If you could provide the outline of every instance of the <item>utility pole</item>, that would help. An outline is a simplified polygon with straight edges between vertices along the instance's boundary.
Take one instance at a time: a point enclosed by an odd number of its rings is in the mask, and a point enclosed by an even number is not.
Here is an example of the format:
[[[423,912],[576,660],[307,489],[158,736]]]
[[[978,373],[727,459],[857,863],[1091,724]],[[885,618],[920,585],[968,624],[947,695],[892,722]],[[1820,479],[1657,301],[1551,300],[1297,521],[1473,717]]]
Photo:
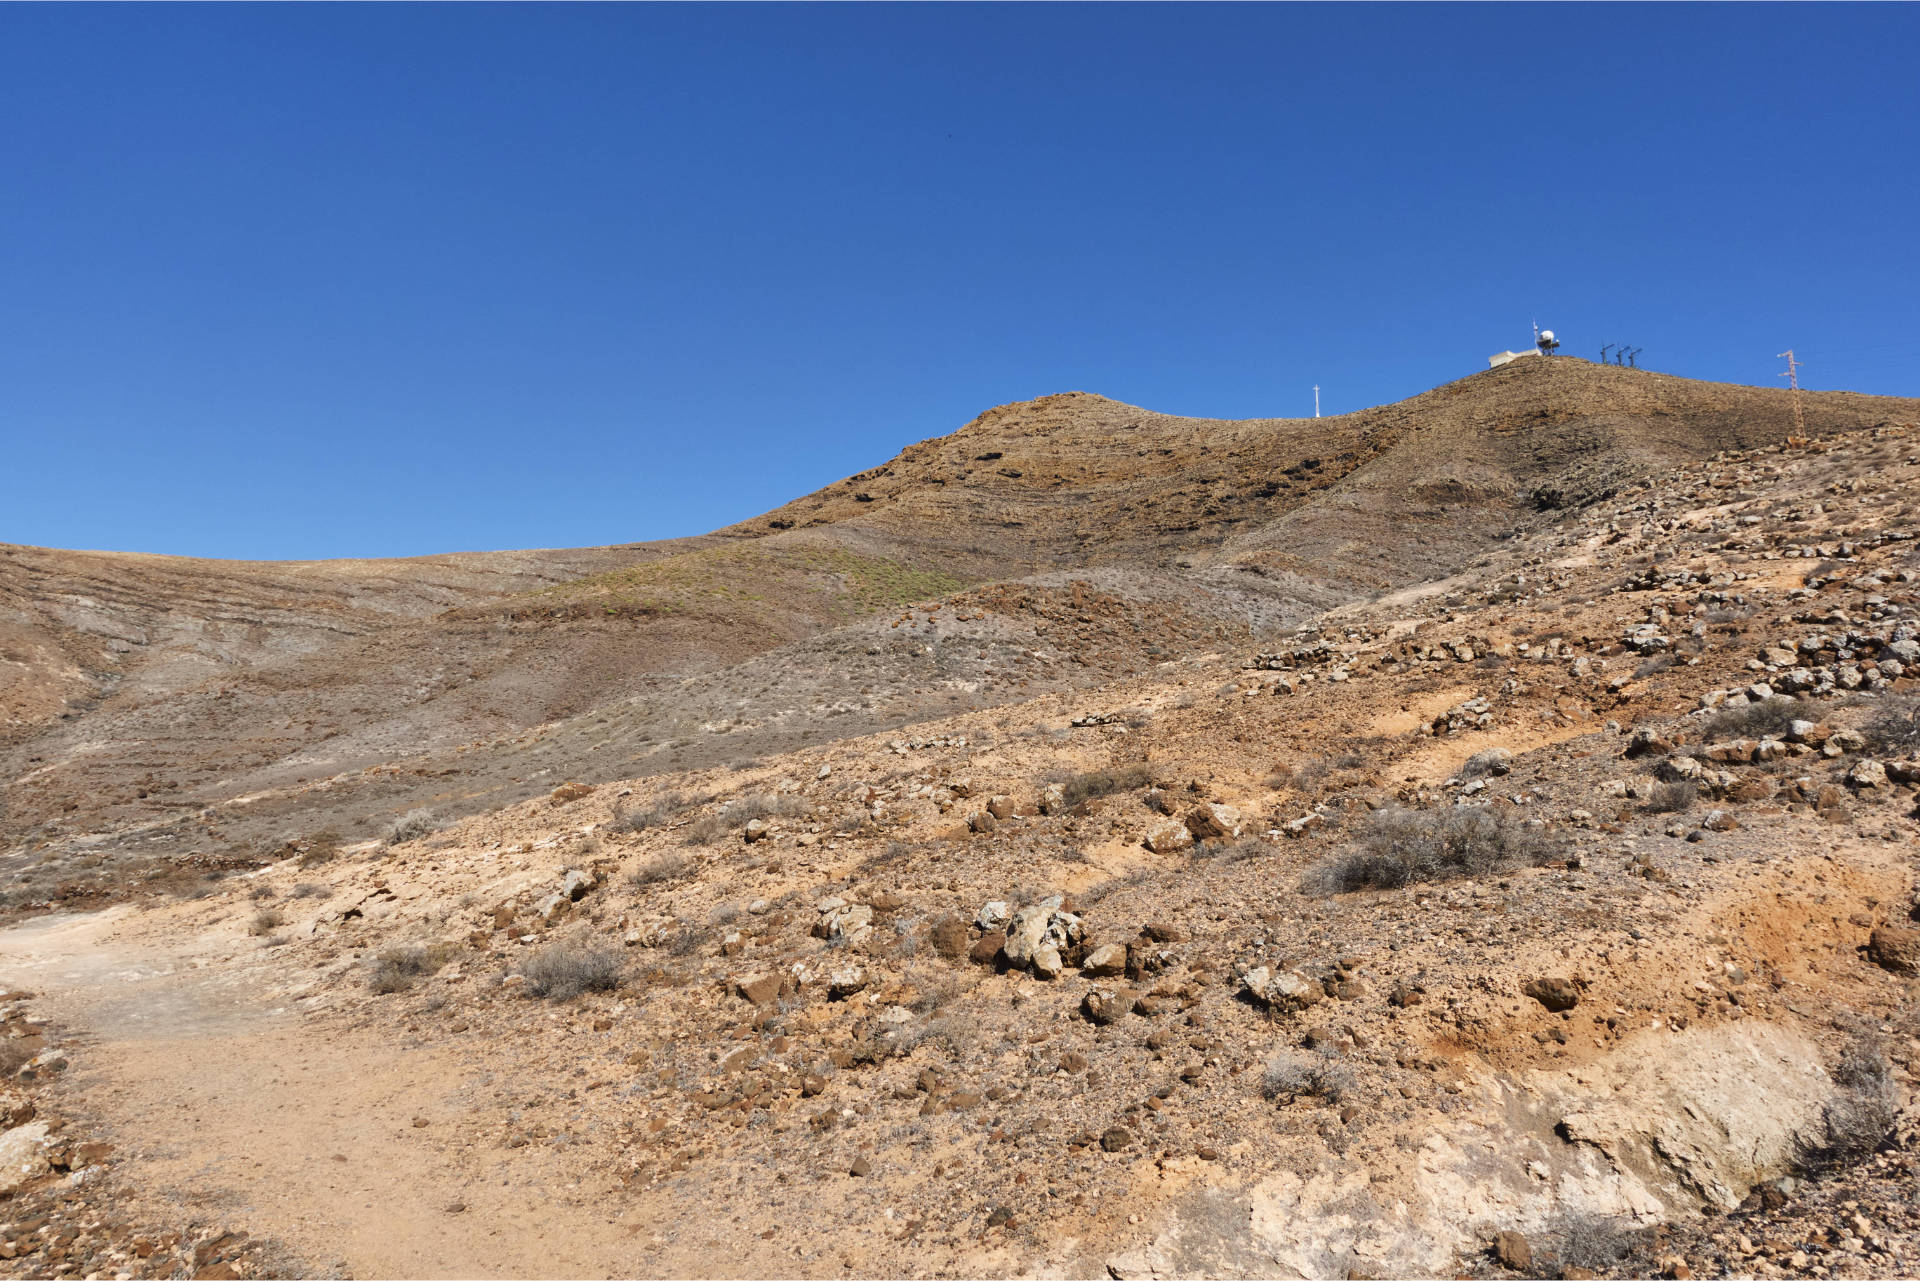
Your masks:
[[[1315,411],[1313,416],[1317,419],[1321,418],[1319,392],[1321,388],[1317,384],[1313,386]]]
[[[1796,360],[1793,349],[1777,354],[1788,362],[1787,370],[1776,376],[1786,376],[1789,380],[1793,409],[1795,436],[1805,436],[1804,421],[1800,392],[1797,381],[1797,369],[1802,366]]]
[[[1601,355],[1601,359],[1600,364],[1607,364],[1607,352],[1616,344],[1606,344],[1600,349]]]

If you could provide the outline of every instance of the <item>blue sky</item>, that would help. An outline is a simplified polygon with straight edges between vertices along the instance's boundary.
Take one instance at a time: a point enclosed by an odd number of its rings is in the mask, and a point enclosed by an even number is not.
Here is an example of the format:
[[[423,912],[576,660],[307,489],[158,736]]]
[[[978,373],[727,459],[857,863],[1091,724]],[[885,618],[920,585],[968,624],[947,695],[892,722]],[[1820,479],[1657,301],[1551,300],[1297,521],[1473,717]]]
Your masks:
[[[1580,356],[1618,339],[1640,344],[1649,368],[1769,386],[1791,344],[1811,385],[1920,396],[1920,99],[1912,79],[1920,6],[1846,6],[251,6],[10,6],[0,22],[0,541],[251,558],[304,558],[623,542],[698,532],[757,513],[1008,401],[1077,388],[1172,412],[1231,417],[1309,413],[1316,381],[1328,413],[1395,400],[1482,367],[1489,352],[1526,343],[1535,316]]]

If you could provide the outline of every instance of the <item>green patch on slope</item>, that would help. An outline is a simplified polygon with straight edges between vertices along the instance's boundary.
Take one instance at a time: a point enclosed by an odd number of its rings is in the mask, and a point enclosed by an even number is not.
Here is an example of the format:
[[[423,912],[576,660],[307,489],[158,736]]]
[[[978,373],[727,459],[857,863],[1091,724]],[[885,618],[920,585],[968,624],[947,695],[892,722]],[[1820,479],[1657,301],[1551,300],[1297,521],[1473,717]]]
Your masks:
[[[715,606],[758,605],[844,621],[962,590],[972,582],[937,570],[921,569],[889,558],[863,555],[845,549],[811,546],[770,546],[756,542],[694,551],[545,588],[523,599],[572,612],[601,612],[609,616],[696,614]]]

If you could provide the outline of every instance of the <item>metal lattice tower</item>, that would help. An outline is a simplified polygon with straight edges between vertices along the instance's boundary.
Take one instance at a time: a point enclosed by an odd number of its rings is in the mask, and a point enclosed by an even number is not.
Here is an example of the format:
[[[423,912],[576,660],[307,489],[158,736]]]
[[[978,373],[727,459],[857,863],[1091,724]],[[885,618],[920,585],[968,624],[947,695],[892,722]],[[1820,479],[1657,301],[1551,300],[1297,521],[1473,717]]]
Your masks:
[[[1799,386],[1797,380],[1797,372],[1801,365],[1796,359],[1793,349],[1777,354],[1788,362],[1788,369],[1777,376],[1788,377],[1791,392],[1794,423],[1794,435],[1805,436],[1804,418]]]

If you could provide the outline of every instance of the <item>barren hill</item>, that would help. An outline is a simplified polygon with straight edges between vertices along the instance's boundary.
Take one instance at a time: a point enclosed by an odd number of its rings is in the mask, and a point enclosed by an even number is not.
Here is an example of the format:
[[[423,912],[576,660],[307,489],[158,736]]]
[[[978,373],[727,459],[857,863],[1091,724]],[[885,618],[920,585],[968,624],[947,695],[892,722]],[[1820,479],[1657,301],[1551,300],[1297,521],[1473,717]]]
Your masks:
[[[325,826],[364,833],[421,804],[453,815],[532,793],[553,773],[639,772],[732,759],[1083,683],[1233,635],[1270,634],[1333,604],[1450,574],[1494,546],[1675,463],[1783,438],[1792,419],[1785,392],[1709,384],[1567,359],[1515,362],[1397,404],[1328,419],[1197,420],[1163,415],[1078,392],[997,408],[870,471],[706,538],[598,549],[453,555],[404,561],[250,564],[6,547],[0,555],[0,835],[112,834],[115,845],[204,851]],[[1809,429],[1830,434],[1916,413],[1914,403],[1840,393],[1807,394]],[[1019,591],[955,596],[934,650],[889,626],[906,606],[1017,579]],[[1099,619],[1038,641],[1049,616],[1082,618],[1091,591]],[[540,727],[546,758],[528,770],[520,736]]]
[[[0,1003],[11,1081],[0,1093],[0,1273],[131,1275],[1871,1276],[1910,1273],[1920,1244],[1912,1090],[1920,1079],[1920,402],[1809,393],[1809,439],[1789,439],[1786,396],[1559,360],[1518,362],[1382,409],[1320,421],[1177,419],[1077,393],[1008,407],[750,523],[679,543],[353,564],[237,565],[13,548],[0,555],[8,927],[0,930]]]

